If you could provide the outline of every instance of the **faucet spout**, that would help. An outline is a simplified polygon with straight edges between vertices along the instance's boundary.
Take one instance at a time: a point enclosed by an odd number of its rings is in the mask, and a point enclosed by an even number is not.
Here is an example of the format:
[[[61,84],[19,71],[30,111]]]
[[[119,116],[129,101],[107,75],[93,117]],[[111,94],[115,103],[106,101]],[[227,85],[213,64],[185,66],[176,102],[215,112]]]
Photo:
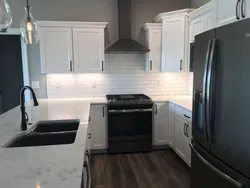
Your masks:
[[[32,95],[34,106],[38,106],[39,104],[36,97],[34,90],[30,87],[29,86],[25,86],[21,89],[20,94],[20,101],[21,117],[21,130],[23,131],[27,130],[27,122],[28,120],[26,118],[27,113],[25,111],[25,99],[24,94],[26,89],[30,90],[30,91]]]

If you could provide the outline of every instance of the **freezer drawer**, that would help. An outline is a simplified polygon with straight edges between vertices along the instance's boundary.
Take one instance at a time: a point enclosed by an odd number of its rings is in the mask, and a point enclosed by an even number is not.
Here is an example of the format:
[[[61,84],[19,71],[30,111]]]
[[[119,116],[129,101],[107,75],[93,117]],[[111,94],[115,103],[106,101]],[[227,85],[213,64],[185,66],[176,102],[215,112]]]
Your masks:
[[[192,141],[191,147],[192,149],[192,158],[191,179],[191,188],[210,188],[214,187],[223,188],[249,188],[249,180],[246,179],[228,167],[226,166],[203,149]]]

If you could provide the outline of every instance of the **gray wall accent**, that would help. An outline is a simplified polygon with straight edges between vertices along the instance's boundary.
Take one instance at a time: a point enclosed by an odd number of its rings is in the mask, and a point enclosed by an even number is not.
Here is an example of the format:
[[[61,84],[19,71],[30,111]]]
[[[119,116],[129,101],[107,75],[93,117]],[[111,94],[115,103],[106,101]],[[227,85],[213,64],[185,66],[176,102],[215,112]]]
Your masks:
[[[212,0],[191,0],[191,7],[193,8],[197,8],[211,1]]]
[[[118,19],[117,0],[31,0],[30,3],[32,7],[32,13],[36,20],[70,21],[95,21],[100,22],[104,21],[109,23],[105,34],[105,42],[106,47],[115,42],[118,38]],[[140,42],[143,42],[143,36],[141,30],[142,25],[147,22],[152,22],[153,19],[158,13],[181,9],[190,7],[190,0],[132,0],[132,37]],[[42,74],[41,73],[39,45],[35,44],[28,47],[30,76],[30,81],[40,81],[40,89],[35,89],[38,98],[47,98],[46,85],[46,75]],[[13,14],[13,22],[12,27],[19,27],[22,18],[24,14],[24,7],[27,0],[8,0]]]

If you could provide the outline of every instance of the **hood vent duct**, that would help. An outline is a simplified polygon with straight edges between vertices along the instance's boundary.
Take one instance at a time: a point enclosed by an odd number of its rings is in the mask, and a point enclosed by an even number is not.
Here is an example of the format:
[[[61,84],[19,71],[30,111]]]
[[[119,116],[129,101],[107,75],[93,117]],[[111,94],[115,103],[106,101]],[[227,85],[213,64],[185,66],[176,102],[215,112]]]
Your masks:
[[[150,51],[148,48],[132,39],[131,30],[131,0],[118,0],[118,8],[119,36],[119,40],[117,41],[109,47],[106,51],[106,53],[145,53]]]

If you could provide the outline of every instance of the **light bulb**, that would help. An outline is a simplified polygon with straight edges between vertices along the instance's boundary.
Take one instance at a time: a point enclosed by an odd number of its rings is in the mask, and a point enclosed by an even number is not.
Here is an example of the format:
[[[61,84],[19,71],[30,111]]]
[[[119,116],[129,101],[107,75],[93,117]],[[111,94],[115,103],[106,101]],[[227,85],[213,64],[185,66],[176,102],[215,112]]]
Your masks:
[[[33,29],[33,27],[30,21],[28,21],[26,25],[27,32],[28,31],[32,31]]]

